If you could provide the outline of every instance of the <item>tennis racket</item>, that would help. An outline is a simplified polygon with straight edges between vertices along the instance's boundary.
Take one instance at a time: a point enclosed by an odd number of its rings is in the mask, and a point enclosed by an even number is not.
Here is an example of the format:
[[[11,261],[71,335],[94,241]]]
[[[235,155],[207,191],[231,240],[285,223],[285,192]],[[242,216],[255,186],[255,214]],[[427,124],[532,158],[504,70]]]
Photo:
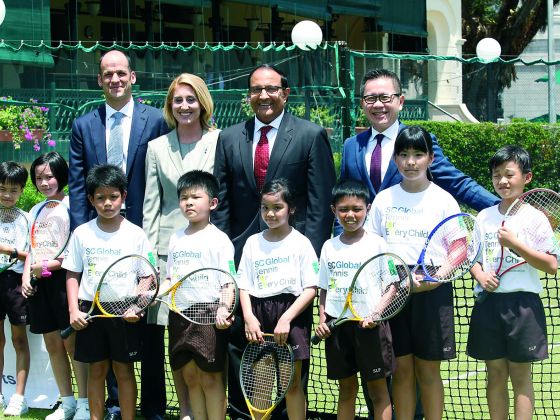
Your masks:
[[[475,217],[467,213],[458,213],[445,218],[434,227],[428,236],[412,273],[420,272],[424,276],[423,280],[433,282],[448,282],[463,277],[475,263],[481,251],[482,241],[481,233]]]
[[[361,321],[365,319],[370,319],[375,322],[386,320],[391,318],[398,314],[407,303],[412,289],[412,276],[408,267],[400,257],[392,253],[383,253],[375,256],[363,263],[354,276],[348,290],[343,309],[339,317],[328,322],[327,325],[331,333],[339,326],[348,321]],[[311,339],[312,344],[317,344],[322,340],[315,334]]]
[[[270,418],[273,411],[285,396],[291,384],[294,372],[294,357],[292,349],[289,344],[280,345],[275,342],[273,334],[264,334],[264,343],[249,343],[243,353],[240,365],[240,380],[241,388],[252,418],[264,420]]]
[[[22,251],[27,251],[27,241],[29,237],[28,222],[26,215],[19,209],[14,207],[8,208],[0,207],[0,242],[2,245]],[[10,255],[2,253],[0,256],[0,273],[1,273],[13,266],[18,260],[17,258],[12,258]]]
[[[560,251],[560,194],[550,189],[538,188],[527,191],[520,196],[509,206],[501,226],[514,225],[521,226],[521,230],[516,234],[524,243],[535,249],[547,249],[546,253],[559,255]],[[513,251],[501,246],[499,264],[495,274],[500,280],[506,273],[526,263],[522,258]],[[477,302],[483,302],[489,292],[484,290],[477,295]],[[541,229],[544,223],[546,227],[546,220],[550,225],[551,231]]]
[[[239,291],[234,278],[229,272],[215,268],[201,268],[186,275],[182,278],[169,289],[157,297],[157,301],[165,303],[171,310],[193,323],[201,325],[214,325],[218,314],[225,319],[230,319],[237,307],[239,300]]]
[[[139,314],[154,302],[159,288],[159,279],[156,270],[150,261],[142,256],[133,254],[119,258],[108,267],[102,275],[94,295],[94,299],[85,319],[89,320],[99,317],[111,318],[122,317],[131,313]],[[71,326],[60,332],[63,338],[69,337],[75,330]],[[96,307],[100,313],[92,315]]]
[[[48,269],[46,265],[47,261],[56,259],[61,256],[65,249],[70,237],[70,215],[68,207],[62,202],[58,200],[47,200],[40,206],[32,223],[30,235],[30,251],[32,264],[43,261],[43,268],[41,274],[41,278],[45,278],[50,277],[52,273]],[[35,286],[38,280],[34,275],[30,279],[31,286]]]

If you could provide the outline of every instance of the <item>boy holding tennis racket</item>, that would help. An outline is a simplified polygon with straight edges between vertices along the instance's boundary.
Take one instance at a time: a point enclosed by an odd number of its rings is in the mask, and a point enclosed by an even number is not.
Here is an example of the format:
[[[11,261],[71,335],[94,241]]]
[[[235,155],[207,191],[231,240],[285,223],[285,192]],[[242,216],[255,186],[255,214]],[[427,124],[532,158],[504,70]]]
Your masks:
[[[223,306],[219,306],[213,325],[200,325],[195,318],[188,320],[172,310],[169,314],[168,332],[169,336],[169,359],[172,370],[181,373],[187,385],[193,418],[225,419],[226,399],[225,385],[223,379],[226,362],[226,350],[229,332],[225,330],[232,324],[229,315]],[[177,230],[170,238],[167,266],[168,284],[162,284],[161,288],[164,292],[195,270],[212,268],[234,273],[234,247],[227,235],[210,223],[210,213],[217,207],[219,186],[215,177],[210,173],[200,170],[193,170],[182,175],[177,182],[177,191],[181,213],[188,221],[188,227]],[[172,299],[178,304],[181,300],[198,302],[184,309],[185,313],[192,314],[196,311],[210,312],[215,303],[212,297],[222,292],[212,289],[213,283],[205,280],[204,276],[212,276],[212,271],[200,271],[198,277],[184,280],[192,282],[183,289],[179,289]],[[187,407],[181,407],[181,419],[187,416]]]
[[[440,370],[441,361],[454,358],[456,354],[454,327],[453,292],[452,284],[422,281],[424,275],[413,273],[415,284],[410,300],[401,312],[389,321],[391,329],[396,360],[396,369],[393,375],[392,393],[396,419],[410,419],[414,417],[416,405],[416,382],[419,386],[422,405],[427,419],[442,419],[444,407],[444,390]],[[402,177],[402,182],[378,193],[373,201],[367,228],[384,237],[390,250],[401,257],[407,265],[415,268],[430,232],[444,219],[460,212],[459,205],[451,195],[433,183],[429,168],[434,159],[432,136],[419,126],[409,126],[402,130],[395,140],[393,161]],[[443,263],[439,261],[430,262],[426,265],[438,266]]]
[[[484,239],[482,256],[470,271],[477,282],[474,292],[476,296],[483,292],[486,298],[476,303],[471,314],[467,351],[469,356],[485,361],[488,374],[487,395],[491,419],[507,418],[509,413],[508,378],[513,383],[515,419],[531,419],[534,411],[534,393],[531,374],[531,362],[546,359],[548,355],[545,313],[539,294],[542,290],[538,270],[554,275],[558,268],[558,255],[554,255],[553,231],[546,217],[538,211],[533,209],[533,214],[524,211],[522,217],[508,217],[510,206],[514,204],[532,178],[530,157],[526,150],[516,145],[508,145],[499,149],[491,159],[489,164],[494,188],[502,200],[498,205],[482,210],[477,217]]]
[[[35,334],[42,334],[54,375],[61,397],[62,404],[54,412],[47,416],[45,420],[89,420],[89,409],[87,397],[87,365],[74,360],[75,335],[63,341],[59,332],[70,325],[66,289],[66,271],[61,269],[63,256],[70,231],[70,222],[68,209],[69,201],[64,192],[68,179],[68,164],[58,152],[54,151],[43,154],[32,162],[30,170],[31,180],[37,191],[43,194],[46,200],[35,205],[29,212],[34,218],[31,236],[36,235],[35,242],[50,242],[45,245],[31,243],[31,251],[26,259],[22,287],[23,295],[29,298],[29,317],[30,331]],[[74,369],[78,391],[78,400],[75,399],[72,387],[70,362]],[[59,258],[33,259],[36,248],[44,252],[40,255],[59,255]],[[31,285],[32,275],[38,281],[35,287]],[[58,226],[63,223],[67,226]]]
[[[105,378],[111,362],[118,384],[122,419],[133,420],[135,416],[137,392],[133,363],[140,360],[140,344],[141,334],[140,325],[133,323],[139,320],[139,316],[130,312],[124,319],[116,318],[98,318],[89,323],[86,319],[86,312],[91,308],[96,288],[105,270],[114,262],[122,257],[133,254],[141,255],[153,259],[152,251],[144,231],[124,218],[120,213],[122,205],[126,197],[127,180],[122,170],[113,165],[102,165],[92,168],[87,177],[86,184],[88,199],[97,212],[97,218],[76,228],[69,242],[67,254],[61,267],[67,270],[66,286],[67,290],[70,324],[77,331],[74,358],[80,362],[89,363],[87,387],[91,419],[103,419],[105,395]]]
[[[342,324],[331,333],[327,323],[340,315],[344,309],[348,289],[360,266],[373,256],[387,251],[387,245],[379,235],[365,231],[364,225],[369,209],[369,192],[366,186],[358,181],[349,180],[338,183],[333,190],[332,209],[343,230],[342,234],[327,241],[322,248],[320,260],[320,289],[319,324],[316,329],[317,336],[325,341],[328,378],[339,380],[339,393],[337,414],[338,418],[350,419],[355,417],[355,402],[358,390],[357,371],[367,383],[368,393],[373,403],[375,419],[389,420],[392,416],[391,405],[386,379],[394,371],[394,355],[391,343],[392,339],[389,325],[385,322],[374,323],[367,319],[359,322],[349,322]],[[359,290],[355,290],[354,294],[359,294]]]
[[[7,409],[2,392],[2,382],[0,379],[0,411],[6,416],[20,416],[28,411],[26,400],[24,396],[30,363],[30,354],[26,330],[27,318],[27,302],[21,291],[22,282],[23,262],[27,255],[28,215],[15,207],[25,187],[28,175],[27,170],[17,162],[8,161],[0,163],[0,258],[2,258],[2,269],[0,269],[0,317],[2,321],[0,327],[0,373],[4,372],[4,348],[6,340],[4,333],[4,321],[7,316],[11,325],[12,342],[16,355],[16,392],[11,396]]]

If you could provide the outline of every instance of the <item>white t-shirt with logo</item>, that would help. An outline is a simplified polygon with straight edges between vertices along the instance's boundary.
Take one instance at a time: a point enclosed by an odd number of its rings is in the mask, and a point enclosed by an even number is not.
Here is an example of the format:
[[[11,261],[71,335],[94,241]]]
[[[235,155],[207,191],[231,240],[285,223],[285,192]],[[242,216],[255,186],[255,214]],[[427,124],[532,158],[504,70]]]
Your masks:
[[[92,301],[102,275],[111,264],[122,257],[133,254],[141,255],[151,261],[155,261],[152,253],[152,249],[144,232],[141,228],[124,219],[116,232],[105,232],[98,227],[96,218],[77,227],[71,236],[66,255],[62,264],[64,269],[82,274],[77,298],[88,301]],[[136,287],[136,283],[120,281],[120,285],[111,283],[112,289],[117,289],[120,296],[132,295],[133,290],[128,290]]]
[[[265,239],[262,232],[249,237],[244,247],[238,271],[238,280],[239,288],[247,291],[253,296],[261,298],[284,294],[291,294],[298,296],[302,293],[304,288],[316,287],[318,283],[318,275],[319,269],[316,255],[309,239],[293,228],[290,233],[281,241],[272,242]]]
[[[547,218],[540,212],[527,206],[525,211],[506,220],[505,226],[513,231],[521,241],[537,251],[554,253],[554,233]],[[504,273],[501,277],[499,287],[493,292],[502,293],[521,291],[539,293],[543,290],[540,281],[538,270],[528,264],[523,264],[510,270],[506,274],[504,270],[524,260],[505,247],[504,256],[500,273]],[[504,216],[499,212],[498,205],[483,210],[478,214],[477,218],[483,237],[483,246],[480,261],[485,272],[497,272],[501,258],[501,246],[498,240],[498,230],[504,221]],[[482,291],[482,287],[477,283],[474,290],[476,296]],[[527,222],[528,219],[537,221],[530,223],[530,229]]]
[[[209,224],[204,228],[197,232],[187,235],[184,227],[178,230],[171,236],[168,249],[167,274],[171,281],[171,285],[175,284],[185,276],[196,270],[204,268],[211,268],[220,269],[235,275],[234,252],[234,247],[228,236],[214,225]],[[182,300],[190,302],[212,302],[218,299],[218,290],[212,280],[230,280],[219,276],[212,278],[207,277],[217,273],[209,270],[202,272],[193,279],[197,283],[197,287],[191,288],[186,284],[176,293],[187,293]],[[205,282],[208,287],[204,288]]]
[[[61,201],[64,206],[59,205],[53,208],[47,208],[42,210],[47,212],[49,220],[50,219],[58,218],[63,220],[69,217],[67,213],[69,208],[69,197],[65,196]],[[45,232],[45,235],[38,240],[52,240],[52,246],[45,249],[44,255],[54,255],[59,251],[61,244],[54,240],[50,232]],[[37,216],[40,207],[47,201],[45,200],[38,203],[31,208],[30,213],[32,218],[31,222],[33,222]],[[67,235],[65,238],[62,231],[59,236],[57,231],[52,233],[58,238],[62,237],[67,240]],[[63,252],[59,258],[63,258],[67,250],[68,243]],[[41,259],[41,255],[34,255],[38,260]],[[70,229],[68,225],[68,230]]]
[[[326,241],[322,248],[320,259],[319,287],[327,291],[325,307],[325,312],[332,317],[338,317],[342,312],[348,291],[355,274],[364,262],[378,254],[388,251],[386,242],[379,235],[366,232],[363,237],[356,243],[349,245],[343,243],[338,236]],[[364,284],[354,291],[353,300],[360,295],[374,299],[370,292]]]
[[[31,214],[19,209],[25,217],[25,220],[16,219],[16,222],[21,224],[15,232],[11,224],[14,220],[9,220],[8,223],[0,223],[0,243],[15,248],[19,251],[29,251],[29,234],[27,233],[27,237],[21,237],[22,235],[17,233],[29,232],[31,225]],[[19,274],[23,274],[24,261],[18,259],[8,270],[12,271]],[[1,265],[7,265],[12,261],[10,254],[0,254],[0,259]]]
[[[459,204],[450,194],[435,184],[430,182],[430,186],[423,191],[416,193],[407,192],[398,184],[380,192],[374,200],[364,228],[381,236],[387,241],[390,251],[400,256],[406,264],[413,265],[417,262],[428,235],[437,224],[447,217],[460,212]]]

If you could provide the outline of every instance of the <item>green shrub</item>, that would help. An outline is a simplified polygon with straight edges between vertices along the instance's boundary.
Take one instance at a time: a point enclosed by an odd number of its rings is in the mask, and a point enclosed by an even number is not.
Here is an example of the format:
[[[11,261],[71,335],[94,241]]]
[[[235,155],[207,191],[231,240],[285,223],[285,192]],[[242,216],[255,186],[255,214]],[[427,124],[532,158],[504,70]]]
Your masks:
[[[406,121],[408,125],[418,124],[435,135],[445,154],[454,165],[489,190],[493,191],[488,165],[489,160],[499,147],[509,144],[517,144],[527,149],[532,158],[533,179],[528,188],[542,187],[560,191],[560,125],[549,125],[534,123],[523,123],[501,124],[422,121]]]
[[[31,181],[29,177],[28,179],[25,188],[17,204],[17,207],[25,211],[29,211],[35,204],[43,200],[44,200],[44,195],[38,192],[35,187]]]

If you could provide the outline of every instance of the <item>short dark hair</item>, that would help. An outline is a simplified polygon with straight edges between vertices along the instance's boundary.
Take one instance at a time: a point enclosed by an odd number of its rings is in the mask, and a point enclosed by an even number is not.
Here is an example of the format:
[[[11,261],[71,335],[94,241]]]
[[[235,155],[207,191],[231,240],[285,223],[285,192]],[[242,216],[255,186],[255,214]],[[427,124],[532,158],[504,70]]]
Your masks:
[[[28,176],[28,172],[26,168],[18,162],[12,161],[7,161],[0,164],[0,183],[4,184],[8,184],[19,185],[22,189],[25,188],[26,183]]]
[[[393,156],[395,156],[401,152],[410,148],[424,152],[430,155],[433,155],[433,145],[432,138],[429,132],[422,127],[418,126],[408,126],[399,132],[395,141]]]
[[[50,169],[58,184],[58,192],[62,191],[64,187],[68,184],[68,165],[65,159],[57,151],[52,151],[41,155],[32,162],[30,169],[31,180],[36,189],[38,189],[36,182],[36,167],[48,164]]]
[[[365,205],[370,203],[370,194],[368,188],[364,182],[352,179],[340,180],[342,181],[337,182],[332,191],[332,198],[331,203],[334,207],[342,199],[346,197],[355,197],[364,201]]]
[[[295,197],[290,187],[287,179],[283,178],[279,178],[265,183],[262,189],[261,193],[261,197],[265,195],[272,194],[280,194],[281,199],[286,202],[290,210],[296,208],[296,202]]]
[[[387,78],[392,80],[397,94],[402,94],[402,88],[400,80],[396,73],[386,69],[375,69],[369,71],[365,73],[362,79],[360,87],[360,96],[364,96],[365,85],[368,81],[380,78]]]
[[[122,195],[127,189],[127,178],[123,171],[118,166],[108,164],[106,165],[98,165],[93,167],[88,173],[86,180],[86,191],[89,196],[93,196],[96,190],[101,187],[117,188]]]
[[[250,73],[247,80],[248,86],[248,88],[251,88],[251,78],[256,71],[260,69],[268,69],[273,71],[280,75],[281,79],[281,87],[284,89],[289,88],[287,76],[279,69],[275,66],[270,64],[265,63],[258,66],[253,69]]]
[[[531,159],[527,150],[520,146],[516,145],[506,145],[497,150],[490,160],[489,165],[490,173],[498,166],[506,162],[514,162],[518,165],[524,175],[531,172]]]
[[[219,184],[217,178],[211,173],[201,170],[192,170],[182,175],[177,182],[177,194],[178,198],[185,189],[199,188],[205,191],[208,195],[210,199],[217,198],[219,191]]]

